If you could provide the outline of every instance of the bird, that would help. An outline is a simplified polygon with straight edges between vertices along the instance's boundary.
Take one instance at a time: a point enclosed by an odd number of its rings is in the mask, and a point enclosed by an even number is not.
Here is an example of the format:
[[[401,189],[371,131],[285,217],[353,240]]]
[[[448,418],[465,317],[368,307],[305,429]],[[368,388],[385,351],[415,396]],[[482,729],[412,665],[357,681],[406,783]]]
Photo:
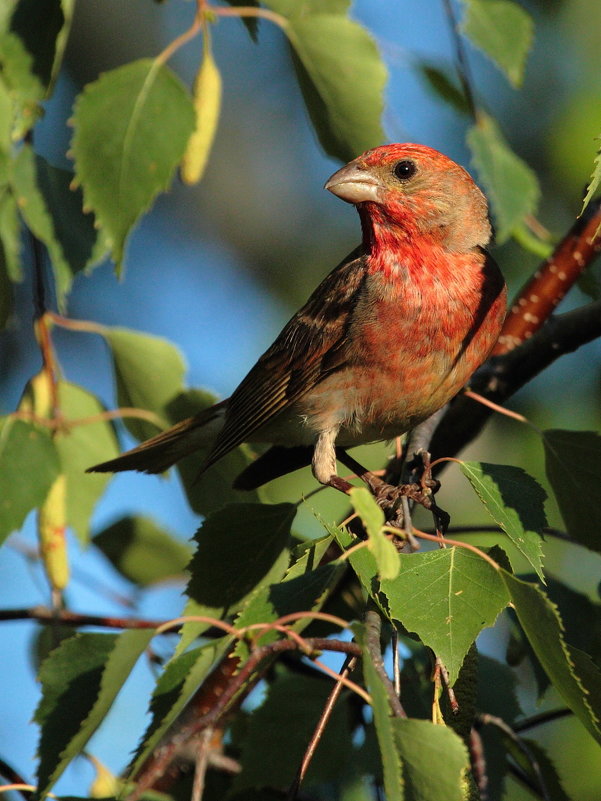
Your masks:
[[[157,474],[199,449],[210,447],[200,467],[201,474],[241,443],[268,443],[271,447],[239,475],[233,486],[248,490],[310,462],[316,481],[348,493],[352,485],[337,473],[337,458],[354,468],[376,495],[383,482],[352,459],[345,449],[361,444],[389,440],[404,434],[441,408],[467,384],[472,374],[484,362],[497,341],[506,313],[506,286],[500,270],[486,249],[493,236],[486,198],[467,171],[442,153],[421,144],[395,143],[370,149],[334,173],[323,187],[358,210],[363,242],[326,276],[244,378],[231,397],[183,421],[112,460],[90,467],[91,472],[116,472],[130,469]]]

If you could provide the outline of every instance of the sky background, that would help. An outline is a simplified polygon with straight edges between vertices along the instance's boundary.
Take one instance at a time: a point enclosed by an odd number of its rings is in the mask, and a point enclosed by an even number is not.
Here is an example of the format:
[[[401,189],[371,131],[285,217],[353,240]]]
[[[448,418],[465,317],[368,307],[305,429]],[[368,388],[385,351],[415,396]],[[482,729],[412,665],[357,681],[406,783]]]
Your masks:
[[[224,104],[216,144],[205,179],[197,189],[176,183],[138,226],[129,244],[125,280],[118,283],[109,264],[76,281],[69,302],[69,316],[165,336],[179,347],[188,365],[188,383],[227,396],[322,277],[359,242],[359,223],[353,209],[321,189],[339,163],[323,155],[310,128],[281,32],[263,23],[258,46],[252,43],[241,23],[223,20],[214,29],[214,53],[224,78]],[[511,90],[496,69],[472,50],[470,56],[479,92],[520,154],[540,173],[544,192],[540,218],[556,234],[568,227],[578,210],[581,189],[590,174],[601,117],[598,83],[601,64],[591,31],[601,29],[601,14],[595,2],[561,2],[526,4],[535,15],[538,33],[522,93]],[[440,149],[469,168],[469,155],[464,145],[465,121],[430,95],[416,68],[421,60],[450,64],[453,58],[449,30],[441,2],[416,0],[357,0],[352,15],[368,27],[377,40],[390,73],[384,121],[388,141],[417,141]],[[79,3],[65,69],[35,138],[37,150],[55,165],[70,168],[66,153],[71,133],[66,123],[75,94],[99,73],[138,57],[154,55],[189,24],[193,4],[175,0],[161,5],[142,0],[89,0]],[[598,429],[600,348],[596,342],[555,366],[511,403],[541,425]],[[35,669],[27,655],[33,647],[33,625],[11,622],[9,637],[0,638],[0,677],[11,686],[0,725],[0,751],[28,778],[33,776],[37,729],[28,725],[37,701]],[[176,480],[125,474],[114,480],[95,513],[95,531],[125,514],[144,511],[185,541],[200,524],[186,505]],[[147,663],[140,664],[110,714],[122,724],[105,726],[89,747],[114,771],[120,771],[144,726],[146,703],[154,679]],[[0,413],[14,409],[26,381],[39,369],[40,358],[31,333],[31,287],[26,280],[18,289],[16,323],[0,339]],[[67,594],[70,607],[83,613],[128,614],[110,593],[132,596],[132,588],[92,549],[83,552],[74,541],[73,583]],[[66,378],[97,393],[108,407],[116,405],[106,348],[98,336],[57,331],[55,341]],[[38,566],[23,554],[36,544],[31,520],[0,553],[0,578],[5,606],[16,607],[48,602],[48,591]],[[524,452],[507,451],[507,434],[516,435],[515,423],[500,420],[473,451],[494,461],[525,464],[540,478],[542,463],[535,436],[517,431]],[[181,612],[181,586],[165,586],[139,597],[136,614],[168,619]],[[510,243],[496,253],[515,292],[537,261]],[[83,794],[93,775],[89,766],[79,759],[56,787],[60,794]],[[189,85],[199,62],[198,41],[177,54],[171,64]],[[591,564],[584,579],[576,556],[567,574],[593,588],[599,565]],[[314,508],[334,514],[345,502],[318,497]],[[462,486],[455,476],[445,486],[447,508]],[[304,510],[301,525],[310,535],[315,529],[311,508]],[[487,635],[484,643],[492,653],[501,646]],[[575,410],[569,398],[577,388],[580,406]],[[584,297],[576,292],[570,304],[582,303]],[[558,564],[565,554],[550,555]]]

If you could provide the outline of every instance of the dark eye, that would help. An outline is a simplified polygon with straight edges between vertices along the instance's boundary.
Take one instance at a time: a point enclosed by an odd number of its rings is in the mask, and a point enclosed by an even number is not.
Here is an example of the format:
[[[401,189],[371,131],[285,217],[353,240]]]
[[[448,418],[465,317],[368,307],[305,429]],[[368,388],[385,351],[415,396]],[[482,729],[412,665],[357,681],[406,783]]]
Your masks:
[[[410,179],[416,173],[417,169],[415,162],[411,160],[401,160],[394,166],[394,173],[397,178],[402,181]]]

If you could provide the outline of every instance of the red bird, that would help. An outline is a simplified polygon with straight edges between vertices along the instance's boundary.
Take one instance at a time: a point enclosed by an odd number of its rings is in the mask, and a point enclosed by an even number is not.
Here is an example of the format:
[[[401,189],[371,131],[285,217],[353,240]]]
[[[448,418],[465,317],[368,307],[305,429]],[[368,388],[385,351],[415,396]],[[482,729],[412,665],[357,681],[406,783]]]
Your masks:
[[[432,148],[414,144],[394,144],[371,149],[332,175],[324,187],[359,210],[363,243],[325,278],[229,398],[145,442],[117,458],[91,468],[95,471],[137,470],[160,473],[185,456],[212,443],[212,449],[201,467],[203,471],[244,441],[275,445],[239,476],[235,486],[251,489],[269,478],[302,465],[309,450],[314,477],[320,482],[347,491],[350,485],[336,475],[336,460],[342,448],[396,437],[422,422],[454,396],[489,354],[498,337],[506,312],[506,288],[500,271],[485,249],[491,235],[486,199],[465,170]]]

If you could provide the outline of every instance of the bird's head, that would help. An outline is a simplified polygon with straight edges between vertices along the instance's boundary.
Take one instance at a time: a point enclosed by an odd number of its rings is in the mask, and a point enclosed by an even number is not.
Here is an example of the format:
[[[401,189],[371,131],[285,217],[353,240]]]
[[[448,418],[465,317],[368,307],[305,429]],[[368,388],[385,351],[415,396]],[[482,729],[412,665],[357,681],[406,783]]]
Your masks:
[[[478,245],[485,246],[490,240],[491,230],[486,199],[465,169],[438,151],[422,145],[412,144],[391,144],[369,150],[333,174],[324,187],[342,199],[357,206],[365,229],[386,230],[390,233],[397,230],[400,237],[424,237],[438,243],[447,250],[465,252]]]

